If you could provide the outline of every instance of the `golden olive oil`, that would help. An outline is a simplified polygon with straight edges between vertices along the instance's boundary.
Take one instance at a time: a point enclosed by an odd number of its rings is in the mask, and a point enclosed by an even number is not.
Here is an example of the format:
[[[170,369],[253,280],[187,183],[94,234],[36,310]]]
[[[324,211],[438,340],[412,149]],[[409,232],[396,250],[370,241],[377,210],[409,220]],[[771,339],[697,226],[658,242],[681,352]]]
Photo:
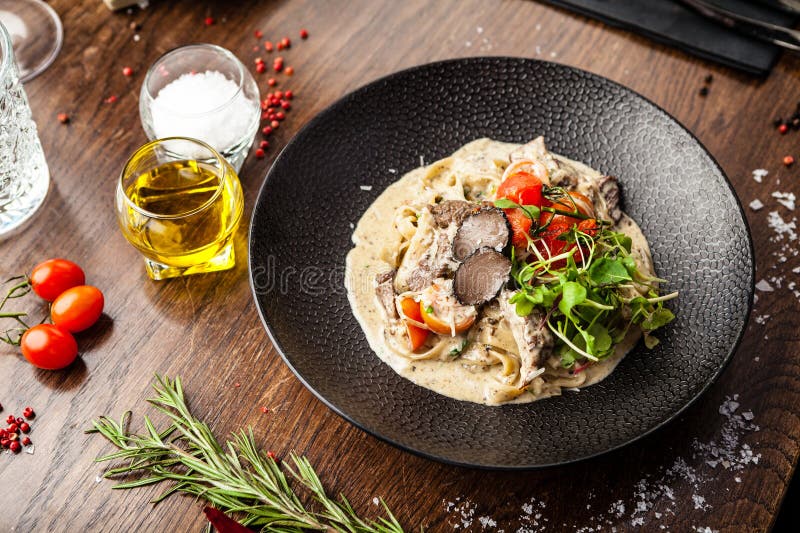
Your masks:
[[[166,163],[140,174],[126,184],[125,195],[130,202],[125,204],[121,224],[128,241],[159,267],[176,270],[158,277],[214,271],[232,267],[234,263],[232,238],[243,211],[243,200],[239,181],[231,167],[225,162],[225,170],[194,160],[183,160]],[[152,276],[153,265],[147,264]]]

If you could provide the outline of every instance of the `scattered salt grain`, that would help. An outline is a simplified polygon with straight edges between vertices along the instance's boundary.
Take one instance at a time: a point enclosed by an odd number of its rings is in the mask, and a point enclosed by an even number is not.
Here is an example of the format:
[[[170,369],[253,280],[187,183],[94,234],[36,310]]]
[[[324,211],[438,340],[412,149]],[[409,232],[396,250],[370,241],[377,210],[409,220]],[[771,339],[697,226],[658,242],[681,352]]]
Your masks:
[[[354,223],[351,222],[349,223],[350,229],[354,229],[355,227]]]
[[[760,291],[765,292],[770,292],[774,291],[774,288],[768,282],[763,279],[760,280],[760,281],[756,283],[755,288]]]
[[[389,167],[388,172],[392,174],[397,174],[397,169],[391,168],[390,169]]]
[[[692,500],[694,505],[694,509],[699,509],[704,510],[708,508],[709,507],[705,502],[705,498],[702,496],[695,494],[692,495]]]
[[[25,448],[25,453],[32,455],[34,454],[35,450],[35,446],[32,445]]]
[[[360,188],[361,190],[366,191],[370,191],[372,190],[372,186],[370,185],[361,185]]]
[[[758,199],[754,199],[754,200],[750,202],[749,206],[753,211],[757,211],[763,208],[764,204]]]
[[[482,516],[478,518],[478,519],[481,525],[484,529],[488,527],[492,527],[493,528],[497,526],[497,522],[490,517],[486,516]]]
[[[768,175],[768,171],[765,169],[757,169],[752,171],[752,176],[755,181],[759,183],[761,183],[763,178],[764,177]]]
[[[755,319],[754,319],[756,323],[761,325],[765,324],[768,319],[769,319],[770,315],[766,314],[762,315],[760,315],[755,317]]]
[[[134,42],[139,42],[141,38],[139,34],[134,34],[133,39]]]
[[[797,239],[797,235],[795,231],[796,227],[796,224],[794,220],[787,222],[781,217],[777,211],[771,211],[768,216],[768,225],[775,231],[777,240],[781,240],[785,234],[789,240],[793,241]]]
[[[186,136],[204,141],[219,151],[224,152],[234,147],[257,128],[260,113],[257,99],[249,100],[238,84],[218,71],[208,70],[204,72],[183,74],[162,88],[158,93],[151,104],[152,125],[156,138]]]
[[[102,481],[102,477],[99,475],[97,475],[95,479],[95,483],[100,483]]]
[[[782,192],[776,191],[771,194],[772,197],[777,199],[779,203],[786,207],[786,208],[790,210],[794,210],[795,206],[796,197],[794,193],[788,192]]]
[[[425,166],[425,163],[424,158],[421,154],[419,157],[420,166]]]
[[[377,506],[380,504],[380,500],[376,497],[374,497],[372,501],[373,504]]]

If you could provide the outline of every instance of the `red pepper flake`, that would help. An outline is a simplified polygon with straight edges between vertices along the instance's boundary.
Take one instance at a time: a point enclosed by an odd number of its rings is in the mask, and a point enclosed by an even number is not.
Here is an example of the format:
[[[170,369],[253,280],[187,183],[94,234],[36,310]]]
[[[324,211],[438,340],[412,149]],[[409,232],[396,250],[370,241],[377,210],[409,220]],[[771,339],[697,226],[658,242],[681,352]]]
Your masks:
[[[281,125],[280,124],[278,121],[274,120],[272,120],[270,124],[270,125],[273,129],[279,129],[277,128]]]
[[[281,111],[280,111],[275,114],[275,115],[278,120],[281,121],[285,119],[285,113]]]
[[[235,384],[234,382],[234,387],[237,388],[238,388],[242,385],[238,382],[236,382]]]
[[[256,65],[256,71],[259,73],[264,73],[266,70],[266,65],[262,62],[261,62]]]
[[[284,48],[283,44],[280,42],[278,42],[276,46],[277,50],[283,50]]]
[[[266,406],[262,406],[261,408],[261,412],[264,413],[268,413],[269,411],[269,410]],[[262,152],[263,154],[263,151]]]
[[[17,441],[12,441],[9,446],[9,448],[12,452],[16,454],[17,452],[18,454],[21,449],[21,444]]]
[[[294,74],[294,70],[293,67],[289,66],[288,65],[285,69],[285,73],[287,76],[291,76]]]
[[[34,411],[33,408],[28,406],[23,411],[23,415],[26,419],[30,419],[35,417],[36,416]]]
[[[127,66],[122,69],[123,76],[129,77],[132,76],[134,72],[132,68],[128,66]]]
[[[257,39],[261,39],[263,36],[263,32],[260,30],[255,30],[254,33],[255,38]]]
[[[68,124],[70,121],[70,117],[65,113],[59,113],[57,116],[58,121],[63,124]],[[0,410],[2,409],[0,405]]]
[[[265,126],[262,130],[262,134],[266,136],[267,136],[273,133],[273,128],[269,126]]]
[[[252,48],[253,52],[258,52],[259,49],[257,45],[256,47],[255,44]]]
[[[291,109],[291,104],[287,101],[285,100],[281,102],[281,106],[284,110],[288,110],[287,111]]]
[[[265,153],[263,149],[259,148],[255,151],[255,154],[256,158],[261,159],[262,159],[265,157]],[[262,408],[262,412],[267,412],[263,410],[266,408]]]
[[[778,132],[781,134],[786,134],[788,131],[788,125],[786,124],[781,124],[778,128]]]
[[[260,143],[260,148],[268,148],[269,146],[269,142],[266,140],[262,140]]]
[[[280,43],[283,47],[288,49],[289,48],[291,47],[291,42],[289,38],[287,37],[285,37],[281,39]]]
[[[274,461],[277,461],[277,455],[271,450],[267,452],[267,456]]]
[[[16,420],[13,414],[12,414],[7,417],[6,422],[9,424],[14,424]]]
[[[112,95],[105,99],[105,103],[110,104],[117,102],[118,98],[116,95]]]
[[[207,26],[211,26],[215,24],[215,20],[213,17],[209,16],[205,18],[204,23]]]
[[[32,443],[31,439],[28,437],[26,437],[21,441],[24,446],[30,446]]]
[[[264,47],[267,52],[272,52],[273,50],[273,44],[269,41],[265,41],[264,43]]]
[[[282,91],[275,91],[271,96],[275,99],[280,100],[284,95]]]
[[[26,422],[22,422],[19,426],[19,428],[21,432],[26,434],[30,432],[30,425]]]
[[[303,39],[307,39],[309,35],[308,31],[305,29],[301,29],[300,32],[300,37]]]
[[[789,155],[788,155],[783,158],[783,164],[788,167],[794,164],[795,160],[793,156]]]
[[[276,86],[277,82],[275,79],[276,78],[269,78],[267,82],[270,87]]]
[[[256,57],[254,61],[256,65],[264,63],[264,60],[260,57]]]
[[[291,90],[287,90],[284,94],[284,96],[287,100],[291,100],[293,97],[293,93]]]

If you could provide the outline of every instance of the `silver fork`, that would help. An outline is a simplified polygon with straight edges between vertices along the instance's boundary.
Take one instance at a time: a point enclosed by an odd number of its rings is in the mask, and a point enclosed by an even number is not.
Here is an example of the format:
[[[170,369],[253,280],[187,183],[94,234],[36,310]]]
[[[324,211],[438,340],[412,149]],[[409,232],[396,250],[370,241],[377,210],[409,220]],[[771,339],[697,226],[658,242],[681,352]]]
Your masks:
[[[692,8],[701,14],[726,26],[737,30],[762,40],[767,41],[795,52],[800,52],[800,31],[756,19],[725,9],[705,0],[678,0],[684,4]],[[793,6],[800,8],[800,1],[792,0],[777,0],[785,9],[794,11]]]

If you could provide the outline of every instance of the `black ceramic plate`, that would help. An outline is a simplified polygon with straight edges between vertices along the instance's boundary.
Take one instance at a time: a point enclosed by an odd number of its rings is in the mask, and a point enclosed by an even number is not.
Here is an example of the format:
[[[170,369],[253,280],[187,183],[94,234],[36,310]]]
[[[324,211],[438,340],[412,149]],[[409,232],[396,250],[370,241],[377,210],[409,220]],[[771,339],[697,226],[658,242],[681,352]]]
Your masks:
[[[413,68],[376,81],[341,99],[306,125],[281,153],[262,187],[252,218],[250,237],[250,270],[256,303],[273,343],[300,380],[330,408],[369,433],[419,455],[457,464],[494,468],[532,468],[584,459],[627,444],[668,422],[700,395],[720,375],[744,331],[752,301],[754,271],[752,245],[742,209],[724,173],[697,140],[663,110],[628,89],[596,75],[565,66],[526,59],[493,57],[446,61]],[[529,404],[491,407],[453,400],[403,380],[373,354],[349,306],[343,284],[345,257],[351,248],[351,229],[374,199],[404,172],[447,155],[469,141],[485,136],[504,141],[523,142],[543,133],[550,149],[620,178],[626,212],[639,223],[651,245],[658,275],[671,281],[666,289],[680,291],[680,298],[670,304],[678,319],[658,335],[662,342],[651,352],[639,344],[605,381],[578,392]]]

